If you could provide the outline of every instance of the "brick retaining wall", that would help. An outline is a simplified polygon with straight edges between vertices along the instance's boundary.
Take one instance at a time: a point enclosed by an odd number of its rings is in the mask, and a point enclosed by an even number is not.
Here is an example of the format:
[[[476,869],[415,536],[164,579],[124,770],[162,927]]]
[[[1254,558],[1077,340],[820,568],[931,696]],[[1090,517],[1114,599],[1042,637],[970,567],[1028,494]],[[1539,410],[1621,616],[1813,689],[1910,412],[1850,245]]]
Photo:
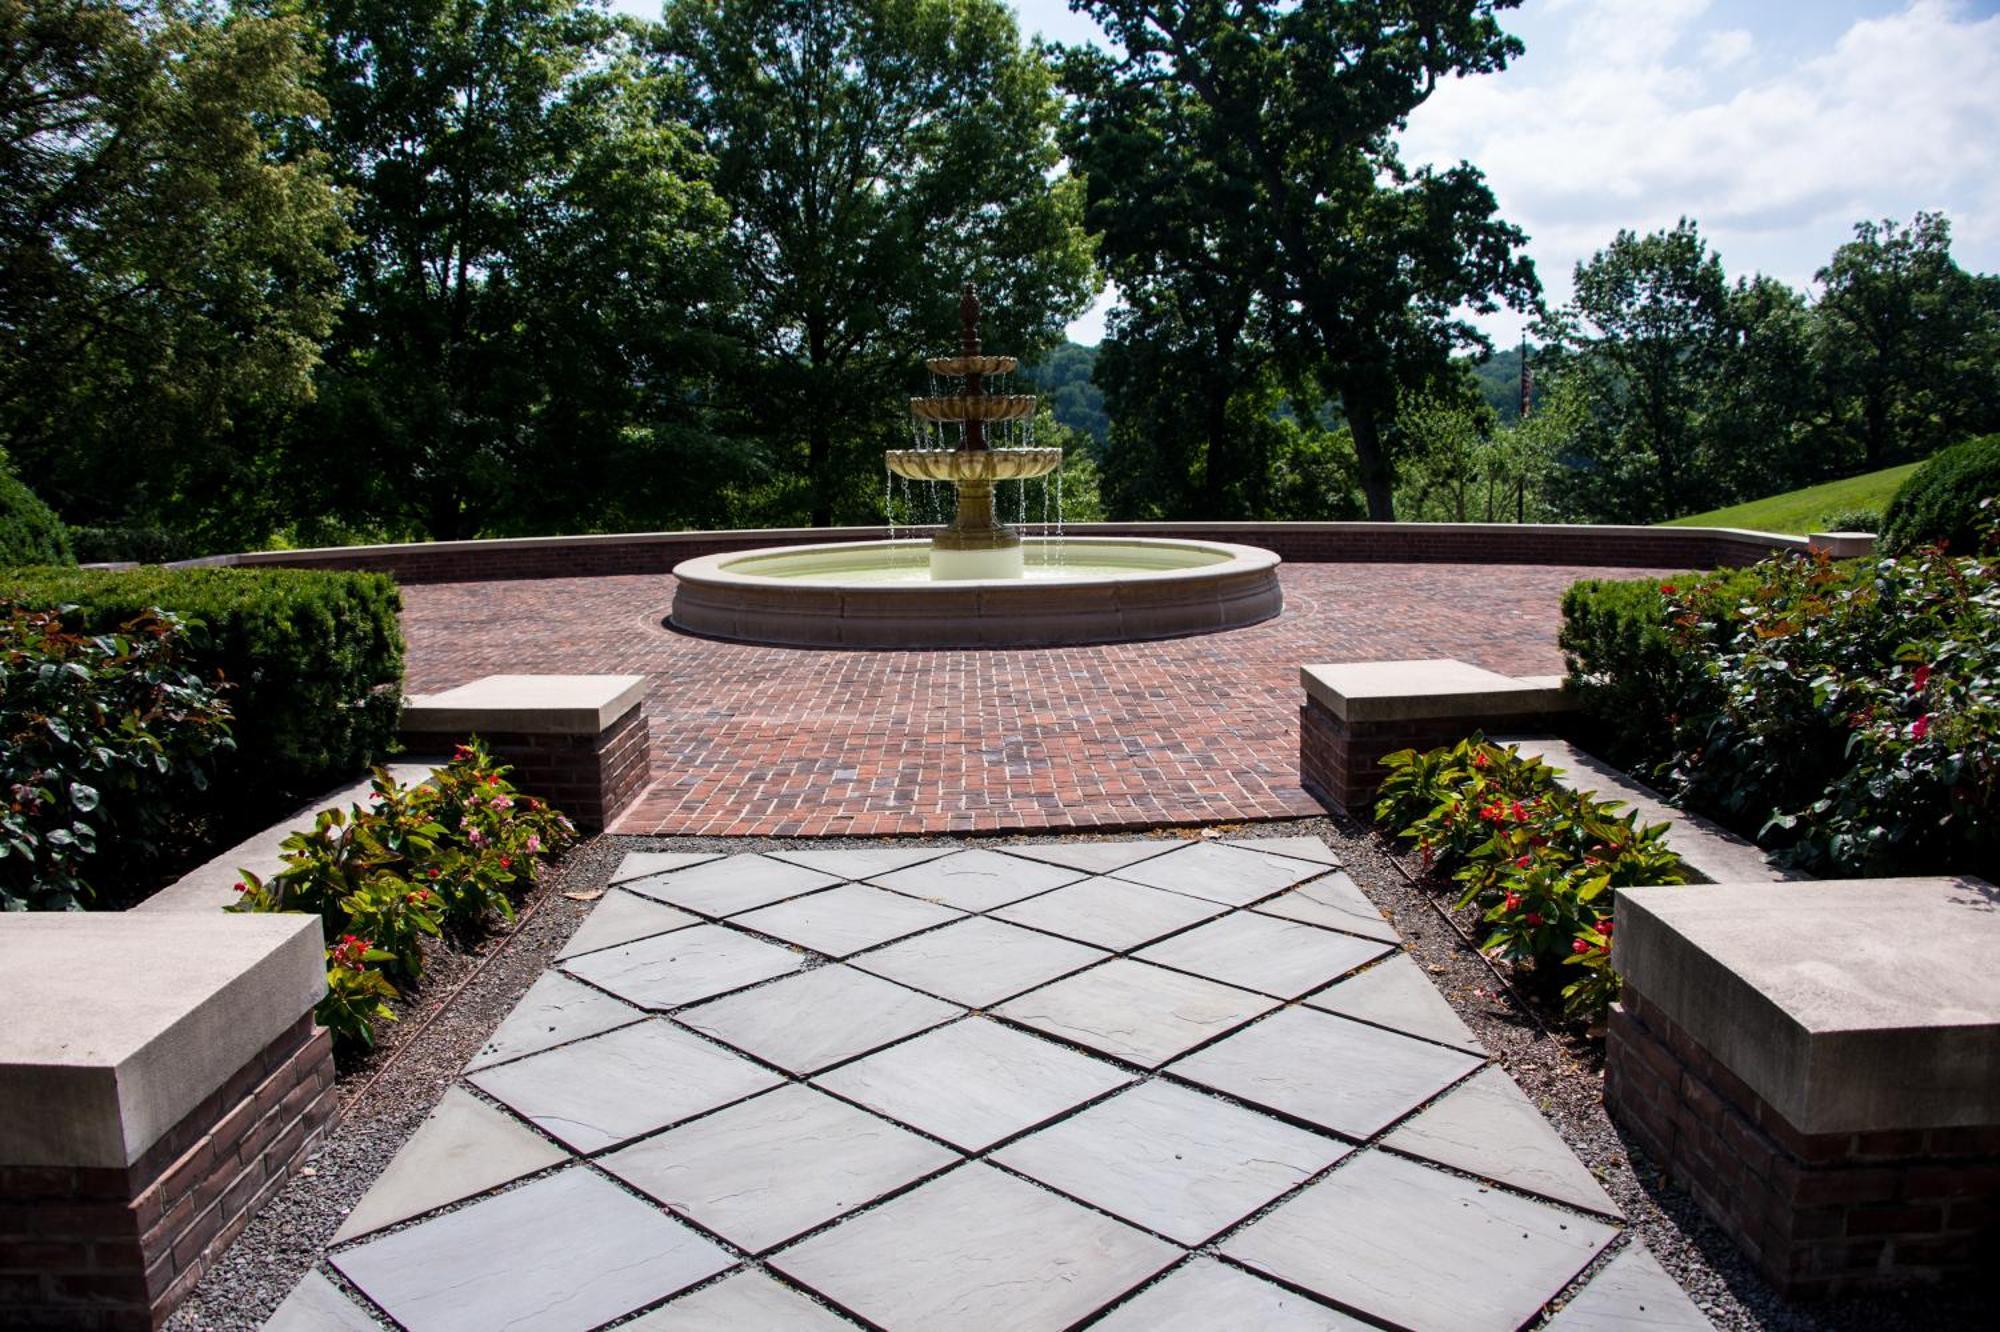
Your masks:
[[[160,1324],[319,1142],[332,1118],[334,1073],[330,1034],[304,1016],[126,1169],[0,1166],[0,1309],[9,1328],[150,1329]],[[16,1106],[9,1113],[33,1113],[32,1107]]]
[[[1754,1259],[1772,1285],[1791,1294],[1832,1294],[1845,1290],[1991,1274],[2000,1253],[2000,1125],[1891,1132],[1803,1134],[1663,1013],[1629,986],[1611,1013],[1606,1048],[1605,1101],[1616,1122]]]
[[[1387,523],[1192,523],[1082,523],[1068,527],[1070,535],[1213,540],[1263,547],[1292,562],[1457,562],[1700,569],[1752,563],[1777,550],[1806,550],[1805,539],[1729,529],[1547,525]],[[184,562],[188,565],[279,566],[388,572],[407,584],[660,573],[693,557],[771,546],[884,539],[890,534],[883,528],[793,529],[652,533],[403,544],[231,554]]]

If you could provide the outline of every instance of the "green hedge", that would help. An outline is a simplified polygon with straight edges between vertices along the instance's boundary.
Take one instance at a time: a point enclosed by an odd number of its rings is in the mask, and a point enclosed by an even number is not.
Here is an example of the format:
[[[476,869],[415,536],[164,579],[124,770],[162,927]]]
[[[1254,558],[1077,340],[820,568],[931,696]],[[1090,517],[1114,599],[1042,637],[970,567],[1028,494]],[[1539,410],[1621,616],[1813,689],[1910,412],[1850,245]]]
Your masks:
[[[358,775],[391,748],[399,712],[403,657],[399,591],[384,575],[280,569],[175,569],[145,567],[129,571],[31,567],[0,572],[0,597],[31,608],[75,607],[68,620],[80,631],[111,629],[150,607],[176,612],[194,627],[194,665],[219,672],[225,681],[237,748],[217,778],[217,804],[232,823],[290,808],[337,782]]]
[[[1939,451],[1902,484],[1885,511],[1880,543],[1883,553],[1901,554],[1922,545],[1945,543],[1950,554],[1967,555],[1978,553],[1984,529],[2000,519],[2000,513],[1981,510],[1982,501],[2000,498],[2000,435],[1988,435]]]
[[[1564,594],[1559,642],[1569,668],[1569,686],[1579,701],[1590,747],[1607,759],[1631,770],[1652,770],[1672,758],[1677,718],[1705,710],[1718,697],[1695,663],[1675,649],[1667,634],[1661,589],[1720,577],[1726,591],[1748,592],[1759,580],[1751,569],[1715,574],[1689,573],[1675,577],[1626,580],[1587,580],[1575,584]]]
[[[13,473],[4,453],[0,453],[0,565],[43,564],[65,565],[72,562],[71,548],[63,525],[52,510]]]

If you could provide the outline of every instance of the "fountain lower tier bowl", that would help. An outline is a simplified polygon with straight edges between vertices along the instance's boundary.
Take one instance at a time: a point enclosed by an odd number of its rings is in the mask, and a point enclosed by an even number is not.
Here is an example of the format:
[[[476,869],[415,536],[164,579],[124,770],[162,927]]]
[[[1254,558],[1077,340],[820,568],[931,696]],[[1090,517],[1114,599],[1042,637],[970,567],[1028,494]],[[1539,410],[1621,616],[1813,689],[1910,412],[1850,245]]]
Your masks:
[[[1048,474],[1061,466],[1063,454],[1061,448],[1001,448],[978,450],[942,450],[920,449],[887,451],[884,456],[890,470],[909,479],[954,484],[1023,480]]]
[[[696,558],[677,565],[671,624],[690,633],[731,640],[806,647],[901,648],[1035,647],[1167,638],[1237,628],[1275,617],[1283,607],[1277,555],[1259,548],[1211,542],[1113,538],[1029,538],[1024,542],[1025,578],[931,580],[929,540],[914,540],[777,547]]]

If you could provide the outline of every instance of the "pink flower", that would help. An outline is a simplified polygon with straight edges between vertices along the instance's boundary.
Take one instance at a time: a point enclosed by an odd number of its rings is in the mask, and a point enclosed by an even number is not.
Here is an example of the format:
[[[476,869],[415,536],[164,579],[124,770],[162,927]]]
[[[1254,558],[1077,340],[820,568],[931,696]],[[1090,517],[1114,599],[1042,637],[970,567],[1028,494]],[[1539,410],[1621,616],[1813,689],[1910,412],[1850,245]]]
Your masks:
[[[1591,950],[1591,946],[1582,939],[1573,940],[1572,949],[1573,953],[1579,955],[1588,954]]]
[[[543,848],[538,834],[531,834],[527,838],[524,845],[524,850],[529,854],[538,854]]]

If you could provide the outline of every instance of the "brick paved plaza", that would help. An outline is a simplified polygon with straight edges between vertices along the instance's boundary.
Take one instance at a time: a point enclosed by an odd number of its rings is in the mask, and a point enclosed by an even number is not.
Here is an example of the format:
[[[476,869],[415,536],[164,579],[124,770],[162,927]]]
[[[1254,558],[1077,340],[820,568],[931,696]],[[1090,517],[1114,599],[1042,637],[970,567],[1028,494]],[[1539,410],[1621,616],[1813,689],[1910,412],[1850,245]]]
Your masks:
[[[1408,564],[1298,564],[1283,569],[1287,608],[1281,618],[1244,630],[1161,642],[1031,651],[864,652],[771,648],[698,640],[663,628],[674,580],[652,575],[406,586],[410,692],[439,691],[487,674],[517,672],[639,673],[648,676],[655,785],[616,823],[615,832],[663,835],[870,835],[1076,827],[1117,828],[1320,814],[1297,784],[1297,668],[1301,663],[1450,656],[1513,675],[1561,671],[1556,641],[1561,593],[1579,577],[1640,577],[1646,570],[1508,565]]]
[[[1511,1332],[1560,1302],[1552,1330],[1634,1327],[1691,1332],[1707,1323],[1623,1223],[1617,1206],[1450,1008],[1323,842],[1283,839],[1061,843],[963,850],[940,846],[747,854],[633,853],[592,913],[341,1227],[326,1267],[308,1275],[266,1332],[375,1327],[330,1273],[412,1332],[583,1332],[640,1312],[631,1329],[840,1329],[850,1316],[890,1332],[1063,1329],[1104,1314],[1101,1328],[1336,1331],[1369,1327]]]

